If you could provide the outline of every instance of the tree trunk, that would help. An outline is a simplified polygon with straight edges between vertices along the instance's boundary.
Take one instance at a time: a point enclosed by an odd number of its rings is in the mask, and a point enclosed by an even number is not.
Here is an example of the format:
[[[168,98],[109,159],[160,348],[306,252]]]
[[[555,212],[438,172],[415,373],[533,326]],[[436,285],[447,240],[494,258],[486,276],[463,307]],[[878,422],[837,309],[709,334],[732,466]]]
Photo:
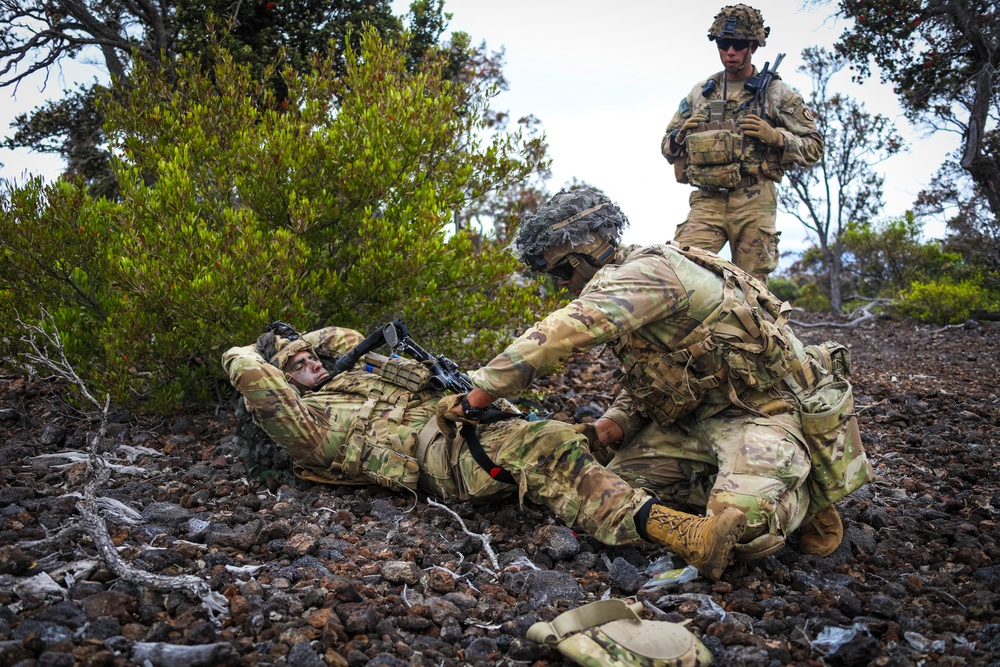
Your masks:
[[[842,287],[841,283],[842,267],[842,255],[838,244],[828,250],[827,255],[828,263],[831,312],[835,315],[840,315],[842,312]]]

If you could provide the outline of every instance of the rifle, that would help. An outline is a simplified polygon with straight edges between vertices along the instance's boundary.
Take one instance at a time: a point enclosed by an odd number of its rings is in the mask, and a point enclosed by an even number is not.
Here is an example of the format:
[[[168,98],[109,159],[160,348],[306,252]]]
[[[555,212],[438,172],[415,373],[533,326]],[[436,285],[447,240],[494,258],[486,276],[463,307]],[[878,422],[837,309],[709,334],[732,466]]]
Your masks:
[[[755,114],[762,118],[765,118],[765,109],[767,90],[771,82],[775,78],[780,78],[776,72],[786,54],[780,52],[775,60],[774,69],[769,69],[770,65],[767,61],[761,71],[756,75],[747,80],[744,84],[745,89],[755,93],[753,103],[753,109]]]
[[[410,336],[405,324],[400,320],[394,320],[383,327],[382,331],[387,344],[396,351],[407,353],[416,360],[426,365],[432,372],[429,382],[434,389],[441,391],[450,391],[454,393],[467,393],[473,389],[470,378],[460,370],[455,362],[442,355],[434,355],[417,344]]]
[[[317,389],[337,375],[354,367],[358,360],[373,350],[383,345],[387,345],[395,351],[407,354],[427,367],[432,372],[429,381],[431,387],[439,391],[449,391],[455,393],[467,393],[472,390],[473,386],[468,376],[460,371],[456,363],[443,355],[435,355],[420,346],[412,339],[406,326],[402,320],[396,319],[375,330],[353,349],[335,360],[330,364],[324,364],[330,373],[329,377],[313,388]]]

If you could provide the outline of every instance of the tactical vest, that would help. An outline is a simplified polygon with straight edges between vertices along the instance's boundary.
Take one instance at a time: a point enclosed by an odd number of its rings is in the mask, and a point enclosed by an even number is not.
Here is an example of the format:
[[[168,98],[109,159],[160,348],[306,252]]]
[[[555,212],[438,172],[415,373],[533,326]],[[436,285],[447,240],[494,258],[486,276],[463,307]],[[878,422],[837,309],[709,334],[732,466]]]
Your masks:
[[[619,378],[635,401],[639,413],[665,426],[691,413],[702,404],[707,392],[721,386],[733,404],[755,410],[754,399],[777,385],[789,374],[802,369],[802,364],[791,342],[793,338],[786,325],[791,306],[787,303],[778,301],[762,283],[744,271],[711,253],[691,247],[682,248],[668,244],[675,251],[696,264],[721,276],[724,280],[723,299],[713,312],[672,350],[643,336],[637,331],[624,335],[610,345],[622,363]],[[663,247],[651,246],[629,257],[647,254],[665,255]]]
[[[738,128],[742,117],[755,111],[751,108],[754,96],[749,95],[746,100],[727,100],[722,97],[722,75],[718,74],[709,79],[717,84],[707,93],[697,111],[708,113],[709,121],[700,125],[686,137],[687,155],[685,174],[691,184],[704,189],[722,191],[729,191],[746,184],[745,177],[758,175],[776,182],[780,181],[784,172],[780,165],[779,151],[770,148],[757,139],[745,136]],[[771,125],[775,124],[773,118],[765,118]]]
[[[333,461],[326,469],[298,464],[293,466],[294,473],[301,478],[322,483],[363,485],[372,483],[399,490],[417,491],[422,466],[421,435],[426,439],[430,436],[426,428],[412,430],[405,439],[400,439],[399,428],[408,409],[421,405],[441,394],[428,390],[415,392],[411,389],[397,386],[372,373],[350,371],[338,375],[326,384],[321,391],[355,394],[364,399],[353,418],[341,446],[335,451],[326,453],[326,458]],[[448,471],[429,471],[447,475]],[[435,421],[432,413],[428,422]]]

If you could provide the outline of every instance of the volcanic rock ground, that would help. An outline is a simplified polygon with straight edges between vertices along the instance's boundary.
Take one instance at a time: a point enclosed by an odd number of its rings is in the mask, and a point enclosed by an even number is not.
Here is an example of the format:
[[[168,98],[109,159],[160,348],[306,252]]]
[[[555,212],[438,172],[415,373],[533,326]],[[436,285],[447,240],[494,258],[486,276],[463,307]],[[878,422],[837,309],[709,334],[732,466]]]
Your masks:
[[[97,495],[117,500],[140,513],[129,523],[107,511],[109,532],[121,558],[138,572],[197,576],[228,600],[228,614],[215,621],[202,603],[181,592],[160,592],[119,577],[102,561],[91,539],[76,534],[39,550],[15,546],[54,534],[80,520],[76,505],[88,479],[87,462],[43,455],[87,449],[89,425],[70,404],[64,382],[7,376],[0,380],[0,665],[38,666],[143,664],[363,665],[564,665],[558,653],[525,640],[528,626],[593,599],[638,596],[651,619],[685,621],[715,655],[715,664],[755,667],[842,665],[1000,665],[1000,469],[1000,323],[983,322],[945,329],[885,320],[853,328],[798,328],[805,343],[836,339],[852,349],[856,399],[864,442],[877,474],[875,481],[837,504],[846,526],[845,541],[829,559],[801,555],[793,542],[766,560],[736,564],[715,584],[702,579],[642,593],[646,565],[664,553],[656,548],[610,548],[566,528],[543,507],[459,505],[456,516],[437,506],[376,487],[270,486],[250,480],[241,461],[230,407],[158,421],[114,415],[101,450],[122,466]],[[539,388],[551,391],[543,406],[570,421],[588,419],[604,410],[616,389],[607,357],[580,355]],[[480,541],[469,533],[488,535],[497,564]]]

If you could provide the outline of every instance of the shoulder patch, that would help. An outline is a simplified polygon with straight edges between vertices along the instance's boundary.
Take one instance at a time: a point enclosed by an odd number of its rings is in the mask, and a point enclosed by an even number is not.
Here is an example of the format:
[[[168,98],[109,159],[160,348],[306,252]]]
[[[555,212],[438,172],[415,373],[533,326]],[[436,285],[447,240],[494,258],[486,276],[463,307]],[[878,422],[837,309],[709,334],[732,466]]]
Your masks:
[[[810,122],[813,122],[815,118],[814,115],[808,107],[802,105],[801,109],[801,113],[804,119]]]
[[[690,117],[692,111],[687,99],[683,98],[679,106],[679,112],[682,117],[686,118]]]

